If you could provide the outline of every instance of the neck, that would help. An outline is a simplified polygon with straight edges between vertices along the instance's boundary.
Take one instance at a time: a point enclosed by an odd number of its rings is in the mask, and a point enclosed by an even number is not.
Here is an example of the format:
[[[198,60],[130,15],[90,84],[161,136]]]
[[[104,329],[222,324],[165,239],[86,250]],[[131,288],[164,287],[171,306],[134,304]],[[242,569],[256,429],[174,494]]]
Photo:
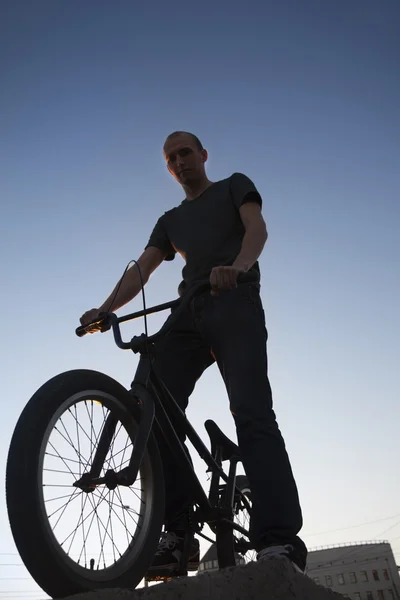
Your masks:
[[[213,183],[206,177],[199,180],[191,182],[187,184],[182,185],[183,188],[186,194],[186,200],[193,200],[201,194]]]

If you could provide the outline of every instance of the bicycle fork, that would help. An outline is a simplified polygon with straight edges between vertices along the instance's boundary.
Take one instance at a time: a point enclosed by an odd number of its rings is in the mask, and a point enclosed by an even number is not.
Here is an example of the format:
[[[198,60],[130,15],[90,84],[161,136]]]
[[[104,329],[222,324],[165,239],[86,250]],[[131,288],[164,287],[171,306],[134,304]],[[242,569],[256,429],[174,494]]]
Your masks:
[[[129,486],[133,485],[136,480],[143,458],[153,424],[155,413],[155,408],[153,399],[150,394],[144,386],[140,386],[140,398],[136,396],[140,410],[140,419],[135,432],[133,447],[130,459],[129,465],[121,470],[116,472],[112,469],[107,470],[104,477],[100,477],[101,472],[109,450],[119,419],[111,411],[106,420],[98,442],[98,446],[94,455],[91,467],[89,472],[83,474],[82,477],[73,484],[74,487],[78,487],[86,492],[92,492],[99,485],[105,484],[111,490],[115,489],[118,485]],[[131,392],[134,392],[134,385]]]

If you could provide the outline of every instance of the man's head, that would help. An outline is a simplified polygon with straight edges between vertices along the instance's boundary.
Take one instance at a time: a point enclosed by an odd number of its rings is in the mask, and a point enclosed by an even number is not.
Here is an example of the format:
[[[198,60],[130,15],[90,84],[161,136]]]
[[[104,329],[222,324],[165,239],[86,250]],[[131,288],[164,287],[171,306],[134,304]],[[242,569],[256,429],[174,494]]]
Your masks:
[[[167,165],[169,171],[181,185],[190,187],[191,184],[196,183],[206,178],[205,169],[205,163],[208,157],[207,151],[203,147],[200,141],[195,135],[188,132],[181,131],[177,131],[170,134],[165,141],[163,149],[164,155]]]

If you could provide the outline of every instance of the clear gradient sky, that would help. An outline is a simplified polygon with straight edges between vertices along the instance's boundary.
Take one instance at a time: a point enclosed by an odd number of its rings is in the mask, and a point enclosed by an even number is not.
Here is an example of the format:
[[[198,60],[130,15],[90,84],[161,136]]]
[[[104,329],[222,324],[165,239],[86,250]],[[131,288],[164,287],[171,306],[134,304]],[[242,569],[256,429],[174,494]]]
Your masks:
[[[270,372],[277,415],[291,458],[304,510],[304,539],[309,546],[388,538],[400,563],[399,402],[400,284],[399,272],[400,8],[397,0],[317,0],[172,2],[113,0],[3,0],[0,9],[0,219],[2,333],[0,355],[2,376],[1,473],[2,479],[12,430],[27,400],[41,384],[57,373],[79,367],[100,369],[129,386],[138,357],[117,349],[110,334],[77,338],[74,333],[81,313],[105,300],[130,259],[138,259],[159,216],[185,198],[181,189],[166,171],[161,150],[165,135],[178,128],[195,132],[209,151],[208,175],[214,181],[240,170],[252,178],[261,193],[270,237],[261,258],[262,294],[268,321]],[[9,528],[4,497],[0,498],[0,597],[44,597],[22,566],[17,554]],[[197,385],[187,414],[203,433],[203,421],[211,416],[232,438],[236,435],[218,368],[212,366]],[[183,263],[180,257],[161,266],[147,286],[148,304],[174,299]],[[125,335],[142,332],[143,322],[126,326]],[[139,298],[120,313],[141,308]],[[149,321],[154,332],[165,315]]]

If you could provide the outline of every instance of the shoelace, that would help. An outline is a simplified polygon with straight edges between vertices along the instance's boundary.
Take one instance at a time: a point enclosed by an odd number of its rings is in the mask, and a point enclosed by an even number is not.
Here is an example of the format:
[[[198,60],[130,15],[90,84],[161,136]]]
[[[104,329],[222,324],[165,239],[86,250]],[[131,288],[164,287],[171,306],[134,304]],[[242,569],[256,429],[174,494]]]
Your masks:
[[[176,534],[175,532],[168,532],[163,534],[161,539],[157,550],[156,555],[162,554],[166,549],[173,549],[178,543],[180,539]]]

